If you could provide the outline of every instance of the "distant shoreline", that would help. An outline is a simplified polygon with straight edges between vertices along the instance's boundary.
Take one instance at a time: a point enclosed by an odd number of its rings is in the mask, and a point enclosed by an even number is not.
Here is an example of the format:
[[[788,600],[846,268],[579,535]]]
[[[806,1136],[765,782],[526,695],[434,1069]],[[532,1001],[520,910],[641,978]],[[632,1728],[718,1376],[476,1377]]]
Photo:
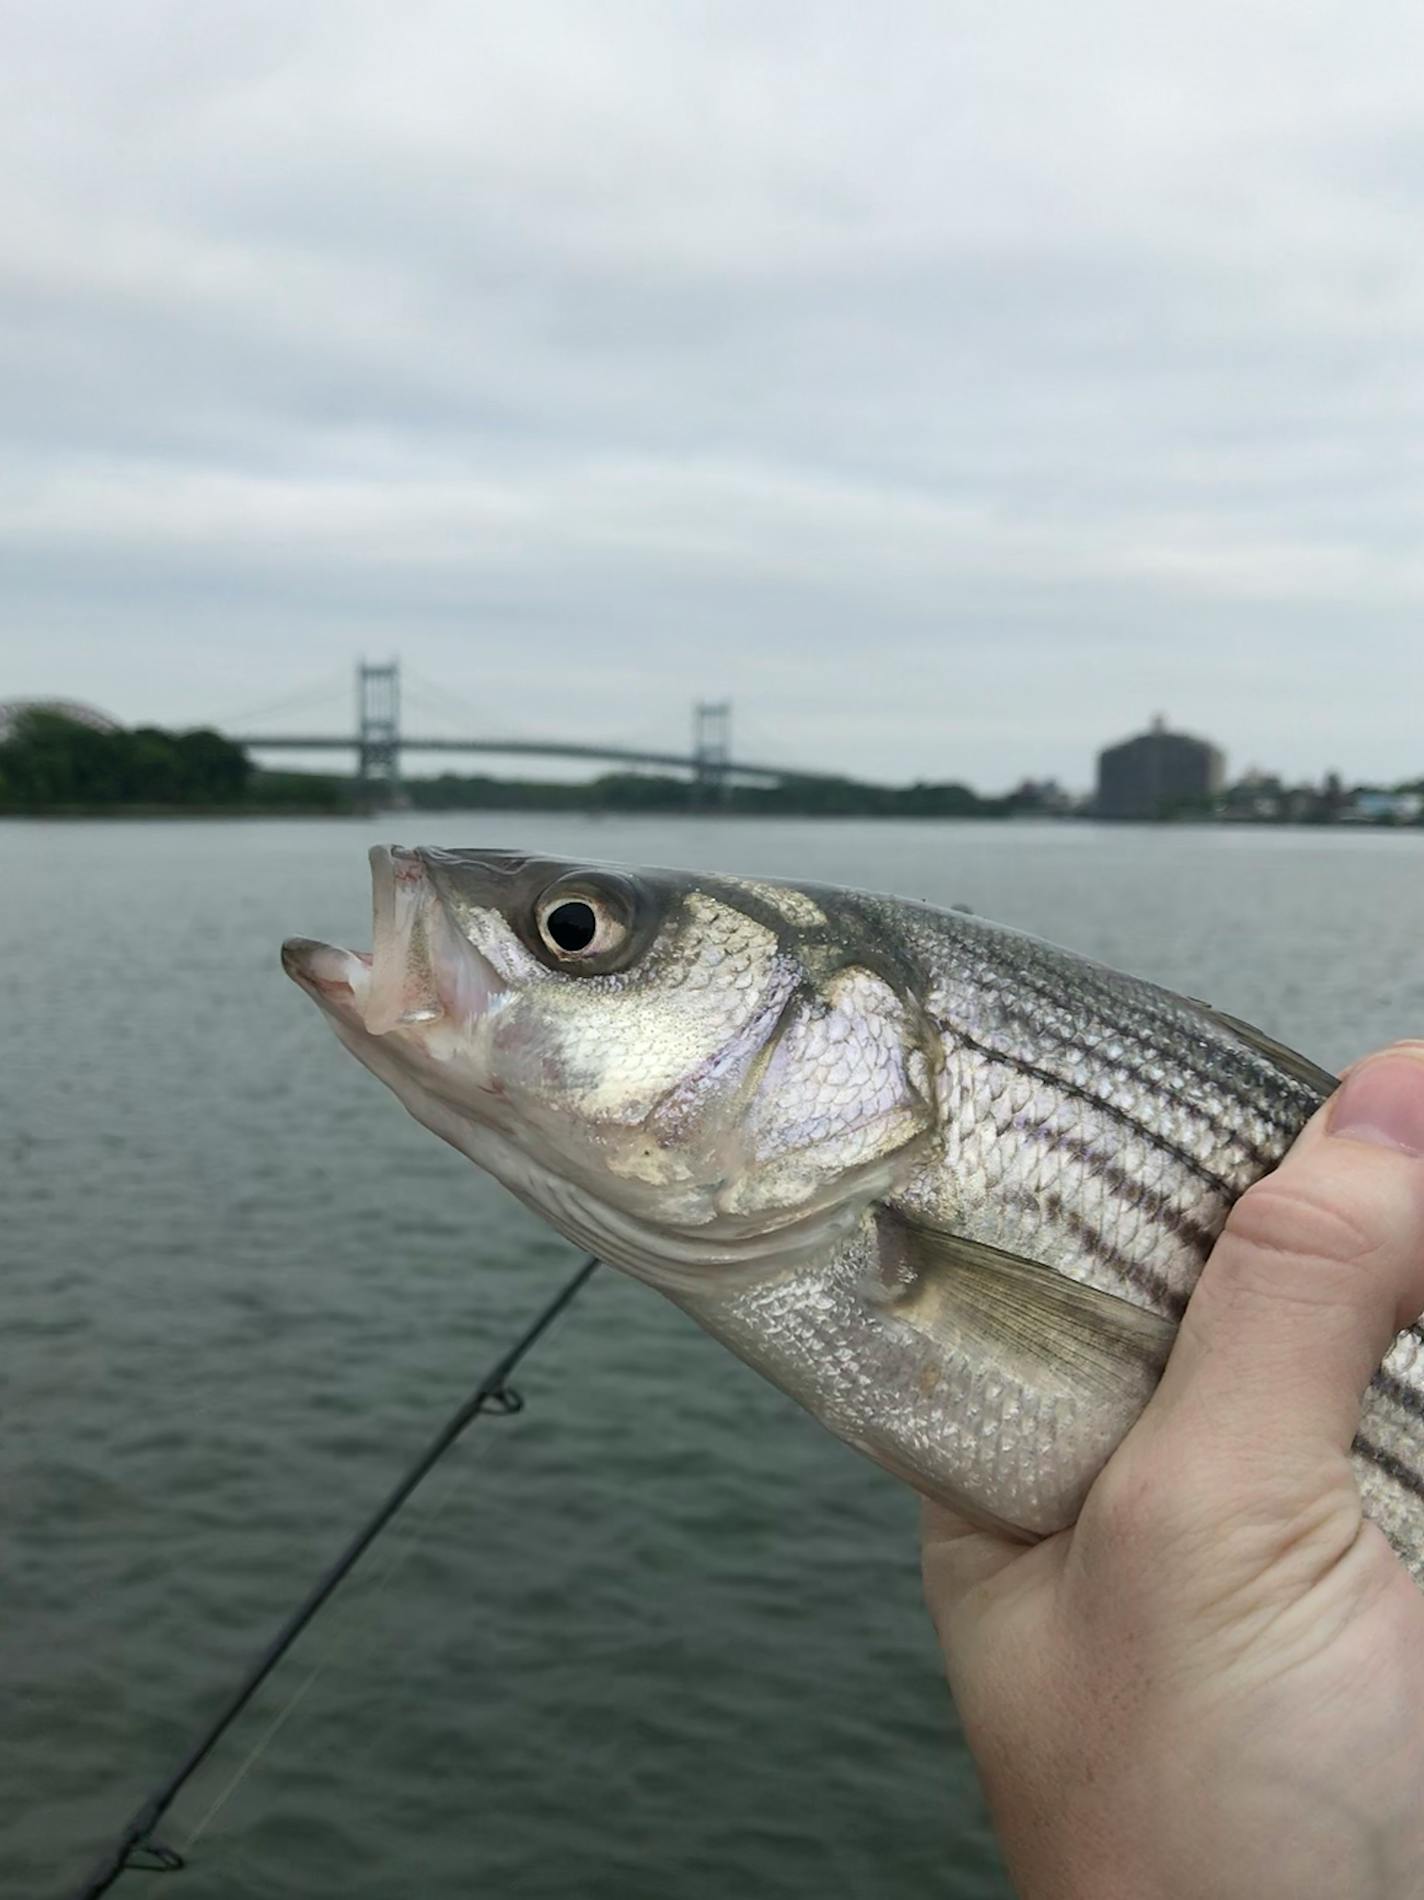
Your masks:
[[[1367,828],[1424,827],[1424,780],[1390,787],[1345,784],[1331,773],[1321,787],[1289,785],[1254,772],[1235,785],[1178,796],[1161,773],[1129,774],[1130,785],[1099,782],[1096,798],[1075,798],[1052,779],[1025,779],[1012,789],[989,797],[954,779],[887,785],[849,779],[786,776],[771,784],[738,784],[727,775],[682,777],[620,769],[582,782],[442,773],[430,778],[257,769],[242,743],[211,729],[119,728],[66,703],[22,706],[0,730],[0,815],[46,822],[356,818],[373,816],[385,800],[410,813],[577,813],[590,818],[1009,820],[1150,824],[1285,825],[1297,830],[1351,823]],[[1142,747],[1203,746],[1156,730],[1126,745],[1133,758]]]
[[[1060,823],[1085,823],[1081,815],[982,813],[931,813],[783,811],[770,813],[723,807],[599,807],[583,805],[502,804],[437,807],[414,805],[335,810],[328,806],[297,807],[211,806],[59,806],[48,808],[0,809],[0,820],[24,820],[40,822],[138,819],[158,822],[183,819],[215,820],[328,819],[337,822],[388,815],[399,817],[512,816],[542,815],[615,820],[628,819],[731,820],[754,823],[790,818],[817,822],[872,821],[1005,823],[1030,821]]]
[[[319,819],[339,823],[386,817],[408,820],[562,815],[599,821],[650,820],[773,822],[789,819],[818,824],[857,822],[876,823],[1101,826],[1131,830],[1168,829],[1368,833],[1391,832],[1424,836],[1424,825],[1388,819],[1326,820],[1216,817],[1183,815],[1152,819],[1109,818],[1081,812],[1062,813],[986,811],[957,813],[917,813],[874,811],[758,811],[716,806],[684,807],[553,806],[535,802],[525,805],[496,804],[441,807],[418,805],[335,810],[328,806],[180,805],[63,805],[42,808],[0,809],[0,820],[38,823],[112,821],[169,822],[183,820],[210,822]]]
[[[371,815],[357,811],[337,811],[328,806],[261,807],[250,805],[215,806],[102,804],[93,806],[66,805],[36,808],[0,808],[0,820],[23,820],[43,822],[139,819],[157,821],[180,819],[224,820],[303,819],[317,818],[346,819]]]

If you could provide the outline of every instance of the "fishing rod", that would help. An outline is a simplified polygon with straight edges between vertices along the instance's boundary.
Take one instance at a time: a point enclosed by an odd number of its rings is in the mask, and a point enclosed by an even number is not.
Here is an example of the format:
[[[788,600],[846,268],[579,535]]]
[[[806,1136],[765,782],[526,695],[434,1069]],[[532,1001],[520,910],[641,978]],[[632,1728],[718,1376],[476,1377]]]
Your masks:
[[[185,1784],[200,1767],[279,1662],[373,1542],[442,1457],[480,1413],[488,1409],[506,1417],[522,1410],[524,1400],[508,1383],[509,1375],[580,1291],[600,1263],[590,1254],[514,1343],[488,1371],[283,1624],[169,1778],[141,1804],[72,1900],[98,1900],[125,1871],[174,1872],[186,1865],[183,1855],[153,1837],[157,1826]]]

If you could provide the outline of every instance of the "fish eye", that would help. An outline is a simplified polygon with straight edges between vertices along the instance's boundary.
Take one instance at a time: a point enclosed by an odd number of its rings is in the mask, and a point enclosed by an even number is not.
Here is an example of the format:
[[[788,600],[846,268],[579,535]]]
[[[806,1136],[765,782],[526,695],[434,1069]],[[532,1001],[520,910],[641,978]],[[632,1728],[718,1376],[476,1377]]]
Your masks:
[[[628,921],[622,905],[616,903],[610,895],[588,888],[557,889],[547,892],[537,906],[535,921],[540,943],[561,965],[585,965],[594,960],[602,960],[620,950],[628,936]]]
[[[581,952],[591,944],[597,931],[597,916],[591,905],[579,899],[570,899],[556,905],[548,911],[543,921],[544,934],[553,947],[570,954]]]

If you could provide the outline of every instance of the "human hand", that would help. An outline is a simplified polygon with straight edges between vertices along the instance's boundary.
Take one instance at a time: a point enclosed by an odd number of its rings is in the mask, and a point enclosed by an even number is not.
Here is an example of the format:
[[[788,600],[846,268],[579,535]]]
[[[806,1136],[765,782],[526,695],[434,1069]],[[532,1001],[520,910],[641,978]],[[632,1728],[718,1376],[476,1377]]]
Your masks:
[[[1401,1044],[1355,1066],[1276,1171],[1242,1196],[1203,1272],[1158,1391],[1093,1488],[1075,1527],[1028,1549],[927,1506],[924,1555],[927,1598],[945,1651],[950,1682],[1013,1880],[1027,1900],[1401,1900],[1424,1895],[1424,1596],[1362,1510],[1349,1459],[1362,1393],[1395,1333],[1424,1313],[1424,1044]]]

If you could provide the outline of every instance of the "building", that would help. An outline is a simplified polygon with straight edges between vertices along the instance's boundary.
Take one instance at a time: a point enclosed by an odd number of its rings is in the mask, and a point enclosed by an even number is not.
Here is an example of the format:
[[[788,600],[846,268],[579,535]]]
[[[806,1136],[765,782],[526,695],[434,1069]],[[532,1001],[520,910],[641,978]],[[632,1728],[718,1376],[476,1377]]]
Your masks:
[[[1110,819],[1150,819],[1170,814],[1175,808],[1209,798],[1221,790],[1225,773],[1225,756],[1208,742],[1183,734],[1170,732],[1159,715],[1150,730],[1099,753],[1095,814]]]
[[[1360,786],[1339,813],[1341,820],[1380,824],[1388,823],[1407,824],[1419,823],[1424,816],[1424,795],[1416,791],[1388,791]]]

